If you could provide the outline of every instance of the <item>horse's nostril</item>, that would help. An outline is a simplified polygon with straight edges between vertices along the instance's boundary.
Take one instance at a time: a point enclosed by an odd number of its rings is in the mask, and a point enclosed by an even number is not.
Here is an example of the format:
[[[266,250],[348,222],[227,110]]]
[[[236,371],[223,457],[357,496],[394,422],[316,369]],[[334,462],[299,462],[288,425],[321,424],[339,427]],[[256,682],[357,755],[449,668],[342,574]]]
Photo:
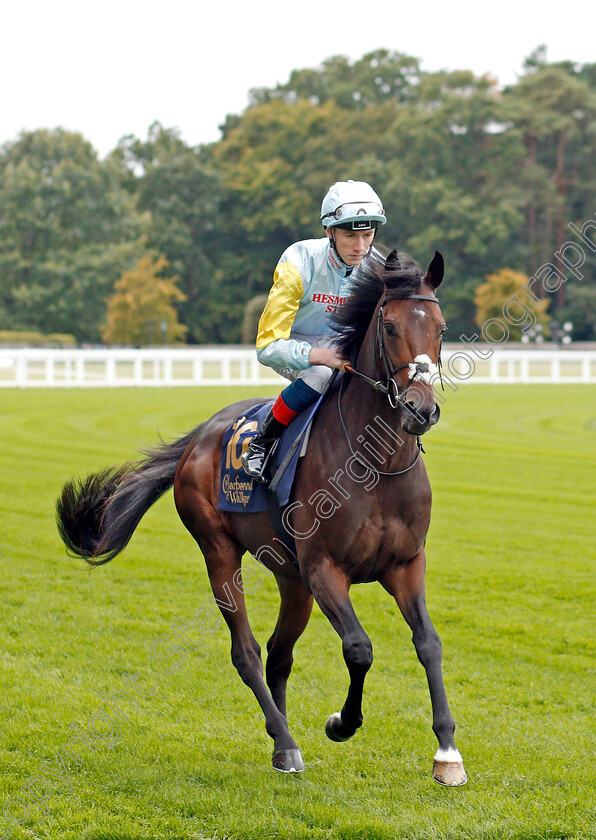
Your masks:
[[[440,407],[436,404],[433,406],[421,406],[410,400],[404,401],[404,410],[411,422],[417,423],[422,426],[434,425],[438,422],[440,414]]]
[[[411,417],[421,419],[420,414],[415,403],[411,401],[406,401],[404,405],[405,410]]]

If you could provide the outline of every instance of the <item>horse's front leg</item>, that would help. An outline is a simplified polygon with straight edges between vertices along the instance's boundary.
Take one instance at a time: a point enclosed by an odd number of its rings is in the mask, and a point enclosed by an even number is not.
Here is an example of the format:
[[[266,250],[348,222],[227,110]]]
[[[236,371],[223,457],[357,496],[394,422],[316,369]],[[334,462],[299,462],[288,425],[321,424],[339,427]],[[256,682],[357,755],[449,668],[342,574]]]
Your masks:
[[[346,576],[332,564],[327,558],[308,574],[308,585],[322,611],[327,617],[342,640],[343,656],[350,675],[349,689],[342,710],[331,715],[326,724],[326,734],[332,741],[344,741],[353,736],[362,723],[362,698],[365,677],[372,664],[373,658],[372,643],[362,627],[354,611],[349,595],[349,582]]]
[[[425,669],[429,686],[433,715],[433,730],[439,742],[439,748],[434,759],[433,778],[442,785],[457,786],[465,784],[467,779],[461,756],[455,745],[454,736],[455,724],[450,712],[442,674],[442,647],[440,639],[429,617],[426,605],[424,580],[426,561],[424,551],[420,551],[408,564],[389,570],[381,580],[382,585],[395,599],[405,619],[413,632],[413,640],[419,660]]]

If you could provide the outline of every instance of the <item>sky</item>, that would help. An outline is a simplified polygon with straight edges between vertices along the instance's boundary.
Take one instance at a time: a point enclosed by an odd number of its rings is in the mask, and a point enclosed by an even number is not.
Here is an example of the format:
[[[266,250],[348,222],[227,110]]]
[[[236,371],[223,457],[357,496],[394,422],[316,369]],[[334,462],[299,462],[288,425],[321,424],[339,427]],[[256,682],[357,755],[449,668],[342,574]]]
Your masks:
[[[489,72],[504,86],[522,75],[524,59],[540,44],[546,44],[548,61],[572,60],[581,64],[596,61],[593,32],[596,21],[593,0],[579,0],[566,6],[506,0],[488,4],[466,0],[409,0],[369,0],[365,2],[321,0],[239,2],[235,0],[101,0],[33,0],[3,5],[0,45],[0,145],[15,140],[22,130],[60,127],[82,133],[102,157],[114,149],[122,136],[132,134],[143,140],[152,121],[177,130],[190,146],[217,141],[227,114],[240,114],[248,105],[249,89],[285,83],[293,69],[316,68],[326,59],[341,54],[353,61],[381,47],[419,58],[423,70],[470,69],[478,75]]]

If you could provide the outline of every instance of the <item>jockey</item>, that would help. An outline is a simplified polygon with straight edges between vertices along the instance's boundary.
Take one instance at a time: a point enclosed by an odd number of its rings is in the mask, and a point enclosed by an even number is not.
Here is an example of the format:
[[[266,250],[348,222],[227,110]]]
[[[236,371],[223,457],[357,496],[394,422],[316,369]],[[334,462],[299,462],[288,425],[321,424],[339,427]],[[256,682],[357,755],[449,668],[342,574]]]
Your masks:
[[[342,370],[347,361],[339,356],[334,346],[334,333],[328,318],[350,297],[352,285],[358,280],[358,267],[371,251],[377,227],[387,222],[379,197],[368,183],[349,180],[335,183],[326,194],[321,206],[321,220],[326,232],[326,238],[300,241],[289,247],[282,255],[274,273],[273,284],[259,322],[256,344],[258,360],[292,381],[281,393],[242,458],[243,466],[247,474],[258,481],[265,482],[263,473],[271,449],[287,425],[322,393],[334,369]]]

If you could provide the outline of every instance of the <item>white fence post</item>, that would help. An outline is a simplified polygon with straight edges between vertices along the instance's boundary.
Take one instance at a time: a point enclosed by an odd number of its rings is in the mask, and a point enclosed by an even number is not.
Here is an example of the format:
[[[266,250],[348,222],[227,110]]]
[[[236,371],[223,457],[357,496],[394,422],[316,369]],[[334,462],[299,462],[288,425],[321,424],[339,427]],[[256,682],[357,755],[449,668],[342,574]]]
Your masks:
[[[75,366],[76,370],[75,379],[76,385],[80,387],[84,385],[85,381],[85,364],[83,356],[76,356],[75,359]]]
[[[116,372],[116,356],[111,354],[104,357],[105,363],[105,375],[106,385],[111,387],[117,385]]]
[[[163,384],[170,386],[174,384],[173,377],[173,362],[172,357],[164,357],[163,362]]]
[[[139,386],[143,385],[143,366],[142,357],[138,352],[135,356],[133,366],[133,377],[134,385]]]
[[[203,360],[201,356],[197,355],[193,358],[193,384],[201,385],[203,381]]]
[[[27,358],[25,354],[24,354],[17,357],[16,364],[16,385],[20,387],[26,387],[28,378],[28,369]]]
[[[232,380],[231,375],[231,362],[229,357],[224,356],[221,361],[222,363],[222,370],[221,377],[223,384],[230,385]]]

